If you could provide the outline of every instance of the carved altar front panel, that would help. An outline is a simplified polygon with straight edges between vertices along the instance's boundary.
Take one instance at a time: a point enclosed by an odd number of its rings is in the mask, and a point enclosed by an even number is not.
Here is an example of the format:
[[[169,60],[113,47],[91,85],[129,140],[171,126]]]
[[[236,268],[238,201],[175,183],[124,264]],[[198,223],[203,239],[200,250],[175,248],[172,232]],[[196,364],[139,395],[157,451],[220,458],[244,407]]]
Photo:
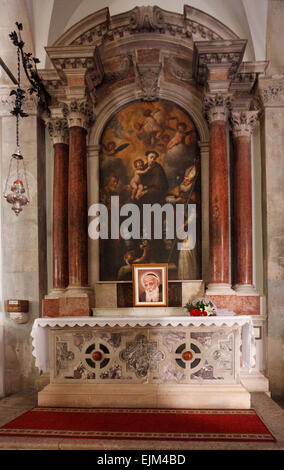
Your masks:
[[[51,372],[51,383],[61,383],[152,384],[239,383],[239,327],[224,327],[163,327],[153,328],[147,327],[123,328],[118,327],[112,328],[55,328],[50,330]]]

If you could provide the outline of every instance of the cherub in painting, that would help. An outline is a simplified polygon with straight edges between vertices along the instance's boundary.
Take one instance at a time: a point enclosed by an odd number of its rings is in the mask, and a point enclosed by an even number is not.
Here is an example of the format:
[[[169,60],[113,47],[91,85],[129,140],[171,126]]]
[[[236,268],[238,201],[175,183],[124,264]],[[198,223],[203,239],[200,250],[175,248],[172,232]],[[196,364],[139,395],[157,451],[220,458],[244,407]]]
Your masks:
[[[161,136],[163,132],[163,129],[159,122],[155,119],[155,114],[159,112],[159,109],[153,110],[146,108],[143,113],[144,120],[135,122],[134,125],[138,139],[143,140],[144,144],[153,146],[156,142]]]
[[[106,155],[110,156],[114,156],[119,152],[123,150],[128,146],[129,146],[129,143],[125,143],[120,145],[117,147],[114,141],[110,141],[105,145],[106,144],[102,144],[102,147]]]
[[[196,131],[192,130],[187,130],[187,126],[185,122],[178,121],[177,117],[172,117],[171,120],[176,120],[177,122],[175,135],[173,137],[167,144],[167,148],[168,150],[181,143],[185,144],[185,140],[187,136],[194,133]]]

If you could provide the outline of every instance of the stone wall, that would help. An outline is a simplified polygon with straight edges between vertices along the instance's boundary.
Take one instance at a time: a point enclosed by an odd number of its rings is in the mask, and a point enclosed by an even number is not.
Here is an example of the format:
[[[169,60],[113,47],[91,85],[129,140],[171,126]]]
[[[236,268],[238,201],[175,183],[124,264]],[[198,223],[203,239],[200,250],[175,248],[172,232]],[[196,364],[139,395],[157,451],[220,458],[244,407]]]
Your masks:
[[[284,195],[283,180],[284,182],[284,161],[283,157],[284,137],[284,101],[282,107],[266,107],[264,121],[264,136],[265,142],[263,148],[264,152],[263,161],[264,176],[263,181],[264,185],[263,189],[264,193],[264,218],[266,222],[266,233],[264,246],[266,251],[265,264],[268,317],[268,327],[267,374],[269,379],[272,396],[278,397],[284,394],[283,340],[284,334],[284,225],[283,215]]]
[[[266,73],[266,77],[260,80],[260,91],[264,106],[262,152],[263,150],[263,201],[265,236],[264,242],[265,262],[264,268],[265,276],[265,286],[267,295],[268,323],[267,362],[267,373],[269,380],[272,397],[283,400],[284,392],[284,271],[284,221],[283,217],[284,195],[284,159],[283,155],[284,149],[284,38],[282,33],[284,26],[284,2],[279,0],[270,0],[268,11],[267,46],[267,60],[269,60],[269,66]]]
[[[37,104],[35,99],[27,93],[23,109],[30,115],[20,121],[20,138],[21,150],[24,156],[30,195],[30,202],[19,216],[15,215],[7,201],[2,197],[8,172],[10,158],[16,149],[16,118],[10,114],[13,107],[13,98],[9,96],[11,91],[15,86],[5,71],[1,68],[0,81],[0,169],[1,191],[0,207],[1,213],[0,221],[1,227],[1,253],[0,257],[1,267],[0,279],[1,283],[0,294],[1,299],[0,316],[0,395],[7,395],[28,388],[34,388],[38,374],[34,364],[30,334],[34,319],[40,316],[42,296],[46,293],[46,249],[45,196],[45,164],[44,131],[43,123],[38,119]],[[25,6],[21,0],[3,0],[0,21],[0,56],[15,77],[17,77],[17,51],[9,37],[9,33],[16,29],[15,22],[23,23],[22,39],[25,43],[25,52],[33,52],[33,42],[27,12]],[[29,301],[29,319],[27,323],[23,324],[16,323],[10,318],[6,308],[7,299],[24,299]],[[23,70],[21,70],[21,85],[26,88],[28,84]]]
[[[1,196],[2,226],[2,301],[3,305],[2,322],[4,329],[4,383],[5,395],[30,387],[34,387],[35,379],[38,373],[34,366],[30,333],[34,319],[40,316],[42,297],[46,291],[46,251],[45,202],[45,158],[42,122],[38,120],[36,106],[32,99],[28,105],[29,117],[20,121],[20,138],[21,148],[24,156],[30,195],[30,202],[17,217],[11,209],[11,205]],[[15,118],[9,114],[9,107],[13,108],[7,93],[6,98],[6,107],[2,106],[0,120],[2,132],[1,146],[2,150],[2,160],[1,187],[4,188],[11,155],[15,150]],[[5,302],[9,299],[29,300],[29,321],[24,324],[15,323],[9,316]]]

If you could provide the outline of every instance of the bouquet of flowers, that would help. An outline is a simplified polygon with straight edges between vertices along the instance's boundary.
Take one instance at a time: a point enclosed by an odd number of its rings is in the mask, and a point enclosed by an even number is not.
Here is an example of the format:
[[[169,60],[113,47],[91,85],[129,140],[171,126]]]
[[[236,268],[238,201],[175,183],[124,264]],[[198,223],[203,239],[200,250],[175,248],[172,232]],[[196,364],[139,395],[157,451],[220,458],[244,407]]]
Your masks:
[[[203,298],[199,298],[191,302],[189,302],[185,305],[185,309],[188,310],[190,316],[216,316],[217,312],[217,308],[216,307],[211,300]]]

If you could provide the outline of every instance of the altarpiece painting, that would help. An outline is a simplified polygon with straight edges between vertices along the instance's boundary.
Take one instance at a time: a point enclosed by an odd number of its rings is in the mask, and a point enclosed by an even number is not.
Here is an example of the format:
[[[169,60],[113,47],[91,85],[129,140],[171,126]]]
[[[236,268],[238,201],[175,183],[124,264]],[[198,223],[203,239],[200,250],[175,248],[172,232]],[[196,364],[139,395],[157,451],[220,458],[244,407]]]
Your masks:
[[[175,212],[178,203],[184,205],[184,213],[187,214],[187,204],[196,204],[196,244],[194,249],[186,249],[187,239],[179,240],[176,236],[168,239],[164,219],[162,223],[162,236],[157,239],[152,235],[143,238],[142,228],[140,239],[125,239],[121,236],[116,239],[100,239],[100,281],[128,281],[132,279],[132,263],[168,263],[168,277],[173,280],[192,279],[200,279],[201,262],[200,235],[201,231],[200,184],[200,163],[197,131],[190,116],[177,106],[171,103],[159,101],[160,102],[136,102],[122,109],[110,119],[104,130],[101,139],[100,166],[100,201],[111,212],[111,196],[119,196],[119,206],[132,203],[141,209],[145,204],[171,204]],[[181,241],[184,249],[179,249]]]

